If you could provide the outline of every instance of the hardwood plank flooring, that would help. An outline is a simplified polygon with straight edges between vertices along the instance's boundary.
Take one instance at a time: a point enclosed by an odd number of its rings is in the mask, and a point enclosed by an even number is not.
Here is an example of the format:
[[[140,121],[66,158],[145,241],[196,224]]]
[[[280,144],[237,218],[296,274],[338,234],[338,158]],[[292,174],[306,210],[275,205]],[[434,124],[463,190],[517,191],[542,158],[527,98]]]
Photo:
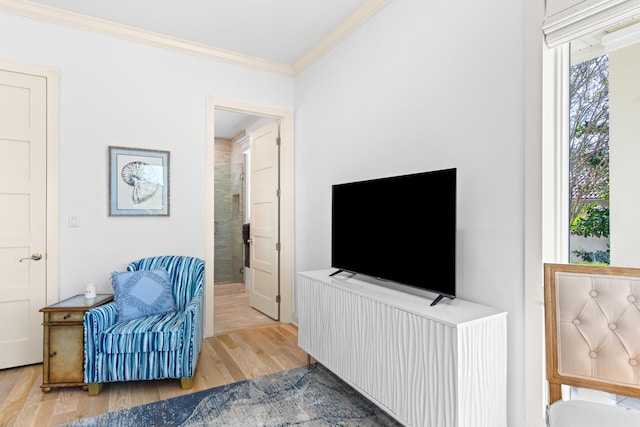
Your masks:
[[[41,391],[42,377],[42,364],[0,370],[0,427],[26,426],[45,427],[54,426],[78,419],[152,402],[305,365],[307,361],[306,354],[297,345],[297,326],[290,324],[282,324],[262,315],[256,315],[255,310],[248,307],[248,297],[242,286],[215,285],[214,322],[215,336],[204,340],[199,358],[192,390],[182,390],[179,380],[169,380],[111,383],[106,383],[100,395],[91,397],[79,387],[55,388],[46,394]]]
[[[214,315],[215,319],[214,324],[214,334],[233,330],[262,325],[271,325],[278,322],[249,306],[249,295],[242,283],[232,283],[228,284],[216,284],[214,287]]]

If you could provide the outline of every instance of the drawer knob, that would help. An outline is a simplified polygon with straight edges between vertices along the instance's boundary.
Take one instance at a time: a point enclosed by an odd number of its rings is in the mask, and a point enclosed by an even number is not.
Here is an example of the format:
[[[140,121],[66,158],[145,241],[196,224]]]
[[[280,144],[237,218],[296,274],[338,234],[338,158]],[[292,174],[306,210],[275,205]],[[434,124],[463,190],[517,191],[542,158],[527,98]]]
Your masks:
[[[53,351],[55,352],[49,354],[49,357],[53,358],[54,357],[57,355],[57,352]]]
[[[62,318],[66,320],[67,319],[71,317],[71,314],[67,314]]]

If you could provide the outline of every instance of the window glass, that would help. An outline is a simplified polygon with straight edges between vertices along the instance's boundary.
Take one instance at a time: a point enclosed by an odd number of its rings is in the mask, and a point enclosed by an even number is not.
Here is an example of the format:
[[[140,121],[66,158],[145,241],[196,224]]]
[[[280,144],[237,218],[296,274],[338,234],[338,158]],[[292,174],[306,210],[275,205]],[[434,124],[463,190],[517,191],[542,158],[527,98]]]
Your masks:
[[[607,54],[571,65],[569,75],[569,178],[569,252],[569,262],[606,264],[610,264],[609,241],[609,77],[609,59]]]

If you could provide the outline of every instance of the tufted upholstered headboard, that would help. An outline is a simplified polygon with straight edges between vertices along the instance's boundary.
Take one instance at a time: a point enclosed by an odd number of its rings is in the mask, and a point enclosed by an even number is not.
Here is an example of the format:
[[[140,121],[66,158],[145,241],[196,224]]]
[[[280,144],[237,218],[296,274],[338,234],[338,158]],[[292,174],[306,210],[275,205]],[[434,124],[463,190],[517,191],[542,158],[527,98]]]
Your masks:
[[[640,269],[570,264],[545,264],[545,321],[547,373],[551,403],[561,399],[561,384],[594,389],[634,397],[640,397]]]

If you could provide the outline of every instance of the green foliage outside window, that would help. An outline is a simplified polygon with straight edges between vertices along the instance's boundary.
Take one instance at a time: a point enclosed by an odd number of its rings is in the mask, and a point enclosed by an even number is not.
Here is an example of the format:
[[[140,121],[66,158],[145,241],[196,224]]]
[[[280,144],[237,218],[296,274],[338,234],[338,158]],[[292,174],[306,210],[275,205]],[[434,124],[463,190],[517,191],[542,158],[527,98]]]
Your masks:
[[[598,202],[593,202],[583,206],[580,212],[571,225],[571,234],[584,237],[609,237],[609,207],[600,205]],[[585,263],[610,264],[610,251],[608,247],[607,250],[588,251],[582,250],[573,250],[572,252]]]
[[[570,87],[569,182],[571,197],[569,210],[570,231],[573,236],[609,238],[609,209],[608,205],[609,191],[609,100],[608,57],[604,55],[572,66],[570,72]],[[595,251],[573,250],[574,254],[584,262],[595,263],[609,263],[610,255],[608,250]]]
[[[609,219],[609,207],[601,205],[597,202],[592,202],[583,206],[577,217],[576,217],[571,225],[571,234],[584,237],[609,237],[609,230],[610,226]]]

